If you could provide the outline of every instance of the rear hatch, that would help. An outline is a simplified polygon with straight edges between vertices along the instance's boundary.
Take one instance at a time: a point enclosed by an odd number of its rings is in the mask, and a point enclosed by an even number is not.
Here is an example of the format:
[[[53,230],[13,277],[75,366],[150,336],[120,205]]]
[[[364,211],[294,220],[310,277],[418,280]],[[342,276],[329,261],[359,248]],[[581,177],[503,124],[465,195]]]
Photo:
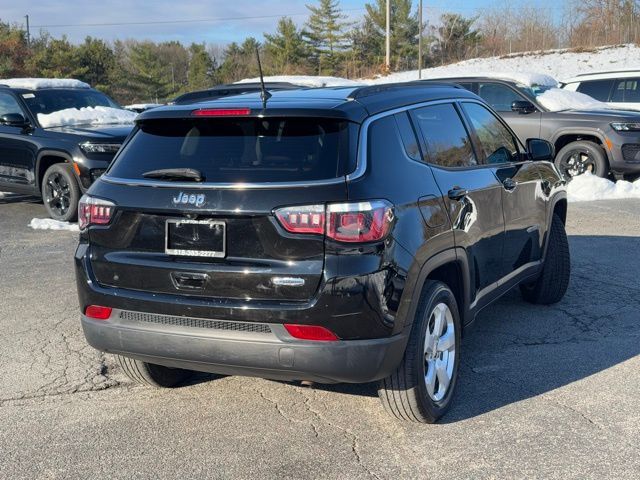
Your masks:
[[[342,120],[322,118],[266,118],[226,116],[218,118],[151,119],[142,121],[107,173],[91,190],[92,197],[110,200],[115,204],[107,225],[91,227],[88,232],[91,249],[91,267],[100,285],[150,292],[247,301],[273,300],[287,302],[307,301],[314,296],[322,280],[324,268],[324,235],[292,235],[282,227],[274,214],[275,210],[286,206],[344,201],[347,197],[345,177],[353,147],[350,140],[358,126]]]

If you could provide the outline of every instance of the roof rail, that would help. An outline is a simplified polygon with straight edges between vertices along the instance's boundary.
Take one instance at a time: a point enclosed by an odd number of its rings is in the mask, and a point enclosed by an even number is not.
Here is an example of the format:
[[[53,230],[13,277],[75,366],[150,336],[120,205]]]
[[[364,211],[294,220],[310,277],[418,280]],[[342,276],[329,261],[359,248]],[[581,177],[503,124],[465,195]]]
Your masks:
[[[463,88],[456,84],[441,81],[419,80],[411,81],[399,83],[390,83],[358,87],[353,90],[349,96],[349,98],[354,99],[360,98],[386,92],[392,90],[396,90],[406,88],[432,87]]]
[[[596,72],[584,73],[576,75],[573,77],[576,78],[586,76],[599,75],[608,74],[623,73],[627,73],[640,72],[640,68],[635,68],[637,69],[624,69],[618,70],[604,71]]]

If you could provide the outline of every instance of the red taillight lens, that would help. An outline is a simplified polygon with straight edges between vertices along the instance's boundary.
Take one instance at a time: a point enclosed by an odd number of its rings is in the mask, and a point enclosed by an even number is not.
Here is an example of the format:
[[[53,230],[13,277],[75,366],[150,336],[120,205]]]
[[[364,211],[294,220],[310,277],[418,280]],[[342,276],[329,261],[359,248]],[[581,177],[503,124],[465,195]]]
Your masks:
[[[86,307],[85,312],[86,316],[93,319],[104,320],[108,319],[111,315],[113,308],[101,306],[91,305]]]
[[[78,208],[78,218],[79,228],[83,230],[92,225],[105,225],[109,223],[113,215],[115,204],[108,201],[84,195],[80,200]]]
[[[245,116],[250,114],[251,110],[248,108],[231,108],[227,109],[200,109],[192,111],[192,116],[207,117],[235,116]]]
[[[284,327],[291,336],[298,339],[318,341],[336,341],[340,339],[332,332],[323,326],[290,324],[284,324]]]
[[[276,210],[275,215],[287,232],[305,234],[325,234],[330,238],[339,242],[362,243],[383,240],[389,232],[393,218],[393,210],[391,204],[383,200],[361,202],[329,204],[326,208],[322,205],[313,205],[294,207],[288,207]]]
[[[275,213],[282,226],[289,232],[294,233],[319,234],[324,234],[325,230],[325,207],[322,205],[309,205],[311,206],[290,207],[279,209]]]
[[[363,202],[339,204],[331,204],[327,206],[328,218],[327,236],[337,241],[350,243],[357,242],[363,243],[381,240],[388,235],[393,217],[393,211],[391,206],[388,202],[381,200]]]

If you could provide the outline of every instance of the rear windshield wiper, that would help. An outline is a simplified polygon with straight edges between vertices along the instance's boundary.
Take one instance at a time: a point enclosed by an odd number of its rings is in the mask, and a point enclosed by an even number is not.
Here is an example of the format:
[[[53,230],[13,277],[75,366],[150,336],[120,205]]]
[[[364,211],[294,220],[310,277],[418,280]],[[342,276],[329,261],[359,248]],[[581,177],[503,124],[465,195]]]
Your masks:
[[[204,181],[204,177],[200,171],[190,168],[171,168],[167,169],[161,169],[153,170],[143,173],[142,176],[146,178],[151,178],[169,180],[188,180],[198,182]]]

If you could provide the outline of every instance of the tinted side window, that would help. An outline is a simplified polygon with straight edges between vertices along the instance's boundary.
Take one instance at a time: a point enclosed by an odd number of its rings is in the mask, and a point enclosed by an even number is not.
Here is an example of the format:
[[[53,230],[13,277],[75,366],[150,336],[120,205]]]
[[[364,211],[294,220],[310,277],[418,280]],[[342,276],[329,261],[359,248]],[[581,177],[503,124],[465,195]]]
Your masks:
[[[634,78],[636,79],[627,79],[618,81],[614,89],[611,101],[614,102],[640,102],[640,79]]]
[[[412,112],[417,127],[422,134],[427,147],[426,161],[438,165],[446,167],[465,167],[477,165],[477,160],[472,148],[470,137],[462,121],[453,104],[438,104],[417,109]]]
[[[12,94],[6,93],[0,93],[0,115],[10,114],[14,113],[24,114],[23,111],[18,102]]]
[[[421,160],[421,156],[416,137],[406,112],[402,112],[394,115],[406,152],[409,158],[419,161]]]
[[[475,103],[464,103],[463,107],[468,116],[471,123],[477,134],[486,159],[486,163],[491,164],[515,162],[519,160],[519,149],[517,141],[511,133],[500,121],[494,114],[482,105]]]
[[[578,92],[588,95],[597,100],[605,102],[609,101],[609,96],[614,80],[594,80],[592,81],[587,81],[581,82],[577,89]]]
[[[479,83],[478,88],[478,95],[482,98],[497,111],[507,112],[511,112],[511,106],[514,101],[520,101],[525,100],[524,98],[510,88],[504,85],[495,83]]]

